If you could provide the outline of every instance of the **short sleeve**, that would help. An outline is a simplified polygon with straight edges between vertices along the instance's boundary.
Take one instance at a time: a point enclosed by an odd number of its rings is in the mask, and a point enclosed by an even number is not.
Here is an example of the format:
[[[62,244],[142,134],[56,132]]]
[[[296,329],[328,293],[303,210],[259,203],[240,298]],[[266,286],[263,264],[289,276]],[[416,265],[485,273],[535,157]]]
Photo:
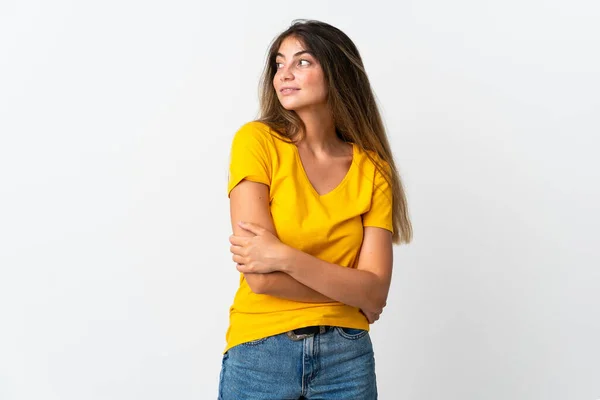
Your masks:
[[[234,136],[231,147],[228,183],[228,196],[233,188],[244,179],[265,184],[270,186],[271,182],[271,165],[267,142],[263,132],[253,123],[248,123],[240,128]]]
[[[375,169],[373,184],[373,190],[370,210],[363,214],[363,226],[371,226],[383,228],[393,232],[393,193],[391,187],[379,170]],[[383,163],[385,168],[389,171],[389,164]]]

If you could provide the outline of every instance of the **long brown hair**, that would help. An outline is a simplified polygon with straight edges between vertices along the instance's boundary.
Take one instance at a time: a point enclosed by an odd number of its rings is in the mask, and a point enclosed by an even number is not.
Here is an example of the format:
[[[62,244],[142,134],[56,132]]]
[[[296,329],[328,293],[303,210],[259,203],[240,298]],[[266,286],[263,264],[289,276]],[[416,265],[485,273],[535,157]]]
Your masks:
[[[328,88],[328,105],[332,111],[336,133],[342,140],[354,143],[362,148],[391,186],[393,195],[393,244],[408,243],[412,240],[412,226],[409,218],[405,192],[394,160],[379,110],[357,47],[347,35],[337,28],[321,21],[311,20],[294,20],[289,28],[277,36],[271,43],[260,85],[260,115],[258,121],[263,122],[290,140],[295,139],[305,129],[305,125],[294,111],[286,110],[279,101],[272,82],[276,71],[276,56],[282,41],[288,37],[294,37],[303,43],[305,49],[311,52],[321,65]],[[369,153],[370,150],[389,165],[389,171]]]

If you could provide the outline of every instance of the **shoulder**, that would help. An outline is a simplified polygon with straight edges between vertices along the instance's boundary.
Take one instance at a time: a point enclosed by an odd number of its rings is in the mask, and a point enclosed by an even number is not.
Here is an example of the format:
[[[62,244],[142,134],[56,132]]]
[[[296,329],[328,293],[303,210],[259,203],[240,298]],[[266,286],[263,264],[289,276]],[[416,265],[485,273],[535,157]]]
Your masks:
[[[251,121],[245,123],[238,128],[235,134],[234,138],[242,137],[253,138],[263,140],[268,133],[268,126],[262,123],[255,121]]]
[[[266,149],[273,149],[285,143],[289,143],[289,140],[265,123],[258,121],[249,121],[240,126],[234,135],[233,140],[234,145],[249,146],[260,146]]]
[[[281,134],[272,128],[267,124],[263,122],[254,120],[256,121],[250,121],[245,123],[238,128],[236,135],[251,136],[260,139],[265,139],[284,138]]]

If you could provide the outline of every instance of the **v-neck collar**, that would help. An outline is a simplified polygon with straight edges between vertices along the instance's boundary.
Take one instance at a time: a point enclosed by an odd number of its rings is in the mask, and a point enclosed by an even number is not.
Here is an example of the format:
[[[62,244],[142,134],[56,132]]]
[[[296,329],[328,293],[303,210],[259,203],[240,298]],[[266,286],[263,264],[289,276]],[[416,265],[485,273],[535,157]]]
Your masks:
[[[309,186],[312,192],[315,196],[319,198],[323,198],[328,196],[334,193],[340,189],[345,183],[349,178],[353,170],[356,163],[357,153],[356,144],[351,142],[347,142],[352,145],[352,158],[350,166],[342,180],[331,190],[323,194],[319,194],[314,187],[307,174],[303,164],[300,156],[298,147],[292,143],[291,146],[293,146],[297,165],[301,171],[306,184]]]

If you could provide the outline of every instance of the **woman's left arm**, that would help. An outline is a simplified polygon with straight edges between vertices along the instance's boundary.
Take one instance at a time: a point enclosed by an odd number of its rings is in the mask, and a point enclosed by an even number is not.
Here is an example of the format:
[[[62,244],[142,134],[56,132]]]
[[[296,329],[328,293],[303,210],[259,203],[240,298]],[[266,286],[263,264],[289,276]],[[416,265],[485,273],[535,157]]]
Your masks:
[[[357,268],[353,269],[330,263],[296,249],[290,248],[288,258],[282,265],[282,271],[288,274],[298,281],[330,298],[366,311],[378,313],[385,307],[391,281],[393,258],[391,232],[385,229],[376,227],[364,227],[364,234],[363,241],[359,256]]]
[[[380,313],[386,303],[391,281],[393,260],[392,241],[392,233],[384,228],[365,226],[363,240],[356,269],[344,267],[325,261],[282,243],[269,232],[254,224],[243,224],[243,228],[256,234],[252,237],[232,236],[231,240],[234,259],[238,263],[237,268],[241,273],[267,273],[275,271],[285,272],[299,282],[332,299],[369,312]]]

